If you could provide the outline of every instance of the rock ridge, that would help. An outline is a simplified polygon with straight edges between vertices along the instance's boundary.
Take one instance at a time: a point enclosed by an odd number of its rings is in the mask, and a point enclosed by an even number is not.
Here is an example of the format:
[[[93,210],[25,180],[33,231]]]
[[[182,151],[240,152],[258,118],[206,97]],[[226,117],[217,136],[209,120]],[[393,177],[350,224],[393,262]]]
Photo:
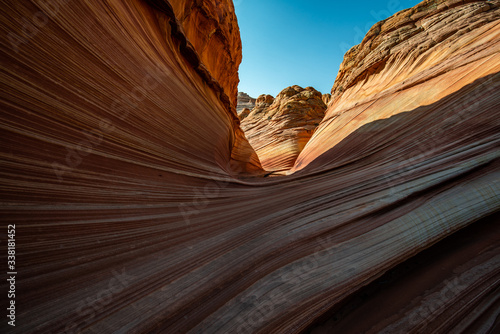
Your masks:
[[[243,92],[238,92],[237,106],[236,110],[238,114],[239,115],[244,109],[248,109],[250,110],[254,108],[256,101],[256,99],[251,97],[247,94]]]
[[[498,11],[493,11],[488,15],[476,15],[498,7],[498,1],[472,0],[457,1],[435,0],[426,0],[414,7],[399,12],[387,19],[376,23],[368,32],[360,44],[353,47],[346,53],[331,93],[334,100],[338,98],[344,91],[350,88],[360,81],[367,81],[372,74],[382,70],[389,59],[396,58],[406,53],[410,54],[406,57],[415,59],[435,46],[454,35],[460,36],[489,22],[499,17]],[[456,20],[460,16],[460,23]],[[451,22],[455,24],[446,26]]]
[[[290,173],[301,169],[344,138],[350,133],[364,124],[389,117],[401,112],[415,109],[426,104],[431,104],[470,83],[499,70],[498,54],[492,50],[499,47],[498,38],[500,11],[500,1],[442,1],[426,0],[414,7],[397,13],[389,18],[374,25],[360,44],[353,47],[345,55],[331,92],[331,97],[325,117],[318,130],[304,149]]]

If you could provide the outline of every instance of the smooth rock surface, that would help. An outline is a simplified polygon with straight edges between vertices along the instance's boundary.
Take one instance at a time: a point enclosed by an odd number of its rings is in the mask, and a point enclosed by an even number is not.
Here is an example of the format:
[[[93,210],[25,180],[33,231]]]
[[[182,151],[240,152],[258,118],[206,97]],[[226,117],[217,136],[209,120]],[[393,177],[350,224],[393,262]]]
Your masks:
[[[350,134],[364,125],[431,104],[455,92],[478,79],[500,71],[499,37],[500,27],[498,20],[500,16],[499,1],[433,1],[424,1],[413,8],[404,10],[385,20],[374,25],[367,34],[360,45],[355,46],[347,52],[332,90],[332,97],[324,119],[306,147],[301,153],[292,172],[300,169],[327,152]],[[465,108],[456,105],[454,113],[458,113]],[[491,90],[491,85],[485,83],[486,89]],[[323,155],[325,163],[329,159]]]
[[[232,4],[228,0],[173,1],[61,1],[52,7],[48,1],[3,2],[0,14],[0,177],[1,193],[0,218],[16,227],[16,327],[0,322],[1,333],[300,333],[373,281],[449,236],[500,210],[500,120],[499,1],[426,1],[415,8],[398,14],[373,28],[362,43],[347,54],[325,116],[299,156],[292,175],[268,178],[242,130],[235,110],[239,37]],[[366,325],[390,333],[446,333],[495,332],[499,327],[498,295],[500,271],[496,228],[489,235],[479,235],[481,247],[456,245],[448,249],[443,265],[428,272],[404,283],[404,297],[385,287],[377,298],[390,305],[407,305],[378,322],[366,312]],[[293,101],[294,87],[287,97],[260,96],[253,112],[266,112],[276,100]],[[364,317],[338,328],[355,330]],[[1,280],[0,291],[8,291],[7,280]]]

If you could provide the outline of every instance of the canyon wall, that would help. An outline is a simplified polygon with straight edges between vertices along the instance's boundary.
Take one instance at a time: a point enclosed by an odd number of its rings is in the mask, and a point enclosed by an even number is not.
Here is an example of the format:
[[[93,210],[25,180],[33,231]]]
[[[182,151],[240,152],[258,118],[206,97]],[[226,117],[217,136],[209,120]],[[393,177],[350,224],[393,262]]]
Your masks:
[[[233,4],[231,0],[213,1],[206,0],[202,1],[195,1],[173,0],[168,2],[172,6],[178,26],[181,27],[182,32],[195,49],[202,65],[222,87],[224,92],[228,97],[233,107],[237,104],[238,69],[242,59],[242,46],[237,22]],[[157,2],[167,2],[164,0],[154,1]]]
[[[28,333],[294,333],[338,329],[346,333],[362,330],[393,333],[492,331],[498,328],[499,251],[498,228],[487,220],[497,221],[500,208],[499,111],[499,1],[426,1],[374,26],[361,45],[348,51],[331,95],[326,115],[298,157],[290,175],[267,179],[258,158],[241,129],[235,109],[239,39],[233,5],[228,1],[202,0],[193,2],[157,0],[45,2],[35,1],[3,2],[0,17],[1,195],[0,216],[5,224],[16,225],[16,327],[1,322],[1,332]],[[416,263],[416,276],[398,283],[386,277],[408,263]],[[485,229],[473,232],[467,245],[446,238],[477,224]],[[358,293],[375,286],[382,287],[376,297],[352,304]],[[414,258],[426,249],[435,263],[423,263]],[[276,101],[265,95],[260,100],[266,110]],[[341,321],[330,323],[329,314],[342,315]],[[0,291],[8,292],[7,280],[2,280]]]
[[[358,129],[367,124],[406,112],[412,112],[418,108],[430,105],[440,100],[479,79],[498,72],[500,67],[498,18],[500,14],[497,1],[433,1],[424,1],[413,8],[402,11],[389,18],[374,25],[367,34],[361,44],[355,46],[347,52],[332,90],[332,97],[324,119],[315,134],[299,157],[292,172],[302,168],[320,157],[327,164],[332,164],[328,151]],[[461,105],[457,104],[452,113],[460,118],[467,113],[468,103]],[[484,84],[486,88],[493,94],[492,84]],[[425,151],[427,147],[416,150]]]
[[[246,172],[254,172],[262,169],[258,158],[246,139],[239,126],[239,120],[236,113],[238,77],[238,68],[242,58],[241,51],[241,41],[233,4],[231,0],[217,1],[205,0],[194,3],[182,1],[148,0],[149,5],[156,10],[154,24],[160,29],[161,33],[166,40],[173,38],[176,43],[175,47],[191,68],[185,68],[186,72],[194,70],[210,90],[210,94],[215,94],[218,99],[232,119],[231,130],[232,136],[231,141],[232,151],[230,163],[223,162],[224,168],[229,166],[235,173]]]

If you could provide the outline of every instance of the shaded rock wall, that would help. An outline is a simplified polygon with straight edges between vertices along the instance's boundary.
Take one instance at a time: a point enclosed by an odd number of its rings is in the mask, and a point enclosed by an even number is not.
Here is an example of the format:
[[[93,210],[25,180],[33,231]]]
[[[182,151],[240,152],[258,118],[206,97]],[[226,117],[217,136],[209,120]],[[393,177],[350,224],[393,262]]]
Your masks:
[[[257,171],[261,169],[260,163],[254,151],[249,145],[239,126],[239,119],[236,114],[238,75],[237,71],[241,58],[241,42],[233,5],[230,0],[223,3],[208,0],[195,3],[186,3],[182,1],[175,1],[171,3],[163,0],[148,0],[148,4],[155,9],[156,23],[165,39],[173,38],[176,43],[175,47],[190,67],[184,70],[189,71],[194,70],[204,83],[223,105],[232,120],[231,155],[231,161],[220,164],[237,171],[236,173],[243,172]]]
[[[197,1],[195,6],[211,6],[209,15],[174,15],[183,11],[177,1],[122,1],[59,2],[51,7],[41,1],[3,2],[0,14],[0,91],[1,189],[0,218],[16,227],[16,328],[1,322],[1,332],[30,333],[128,332],[143,333],[300,333],[321,316],[393,268],[461,229],[500,210],[500,163],[498,158],[500,90],[498,71],[498,1],[488,1],[489,10],[479,10],[486,2],[454,2],[446,29],[464,20],[472,24],[452,43],[433,46],[427,54],[405,62],[405,54],[345,90],[339,98],[334,91],[326,117],[302,152],[294,174],[278,178],[262,178],[259,162],[244,136],[223,79],[203,61],[195,37],[186,38],[190,20],[200,23],[219,7],[222,18],[233,9],[219,1]],[[495,305],[498,288],[498,239],[492,238],[476,264],[470,262],[483,248],[451,248],[457,274],[474,269],[473,281],[468,279],[453,290],[452,301],[440,299],[443,273],[430,271],[436,278],[424,285],[418,280],[405,284],[405,290],[424,304],[408,308],[381,324],[381,328],[395,328],[409,334],[430,328],[442,333],[479,328],[492,331],[499,326]],[[417,73],[386,91],[376,87],[387,78],[413,72]],[[429,20],[439,7],[423,6]],[[264,96],[260,101],[263,110],[275,102]],[[382,300],[406,300],[388,292]],[[354,108],[360,102],[369,113]],[[5,279],[0,290],[8,291]]]
[[[465,228],[390,270],[381,277],[364,287],[331,310],[327,317],[303,332],[311,334],[349,333],[394,333],[411,332],[440,333],[479,333],[483,328],[492,329],[486,323],[499,312],[494,297],[490,292],[496,278],[496,272],[492,266],[499,266],[500,252],[498,239],[500,234],[500,212],[479,221]],[[474,305],[468,308],[461,307],[467,303]],[[408,289],[409,285],[420,289]]]
[[[321,93],[311,87],[303,88],[299,86],[291,86],[280,92],[275,99],[269,95],[262,95],[257,99],[255,107],[247,114],[239,115],[242,120],[241,126],[253,148],[255,149],[264,169],[271,171],[276,170],[286,170],[292,167],[297,157],[323,118],[326,107]]]

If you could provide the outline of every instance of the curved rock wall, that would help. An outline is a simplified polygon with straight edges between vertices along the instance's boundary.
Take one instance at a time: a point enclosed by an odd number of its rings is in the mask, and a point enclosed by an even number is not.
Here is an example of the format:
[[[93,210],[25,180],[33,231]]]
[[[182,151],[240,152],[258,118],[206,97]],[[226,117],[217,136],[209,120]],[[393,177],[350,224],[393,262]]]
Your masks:
[[[16,227],[16,327],[1,323],[1,332],[30,333],[189,333],[301,333],[327,311],[338,306],[386,272],[461,229],[500,210],[499,118],[498,2],[445,2],[448,9],[425,2],[419,22],[428,28],[447,21],[442,30],[467,23],[448,45],[444,39],[414,59],[401,54],[363,80],[348,80],[356,66],[339,79],[348,86],[340,96],[334,90],[325,119],[301,153],[294,175],[264,179],[258,158],[249,145],[231,106],[232,94],[218,70],[209,50],[202,51],[191,23],[201,24],[217,10],[223,10],[218,22],[227,22],[233,7],[221,1],[196,1],[183,8],[181,1],[61,1],[51,2],[35,1],[3,2],[0,14],[0,86],[1,192],[0,217]],[[489,249],[452,247],[454,263],[450,267],[461,279],[444,302],[441,296],[442,272],[430,270],[431,283],[409,282],[404,286],[423,306],[411,306],[378,326],[410,333],[431,329],[440,332],[494,329],[498,324],[495,308],[498,288],[498,239],[489,239]],[[396,84],[385,89],[376,88],[393,76]],[[387,289],[385,301],[400,300]],[[473,270],[473,280],[459,274]],[[221,24],[221,32],[235,23]],[[9,291],[5,279],[0,290]],[[470,262],[481,251],[477,264]]]

